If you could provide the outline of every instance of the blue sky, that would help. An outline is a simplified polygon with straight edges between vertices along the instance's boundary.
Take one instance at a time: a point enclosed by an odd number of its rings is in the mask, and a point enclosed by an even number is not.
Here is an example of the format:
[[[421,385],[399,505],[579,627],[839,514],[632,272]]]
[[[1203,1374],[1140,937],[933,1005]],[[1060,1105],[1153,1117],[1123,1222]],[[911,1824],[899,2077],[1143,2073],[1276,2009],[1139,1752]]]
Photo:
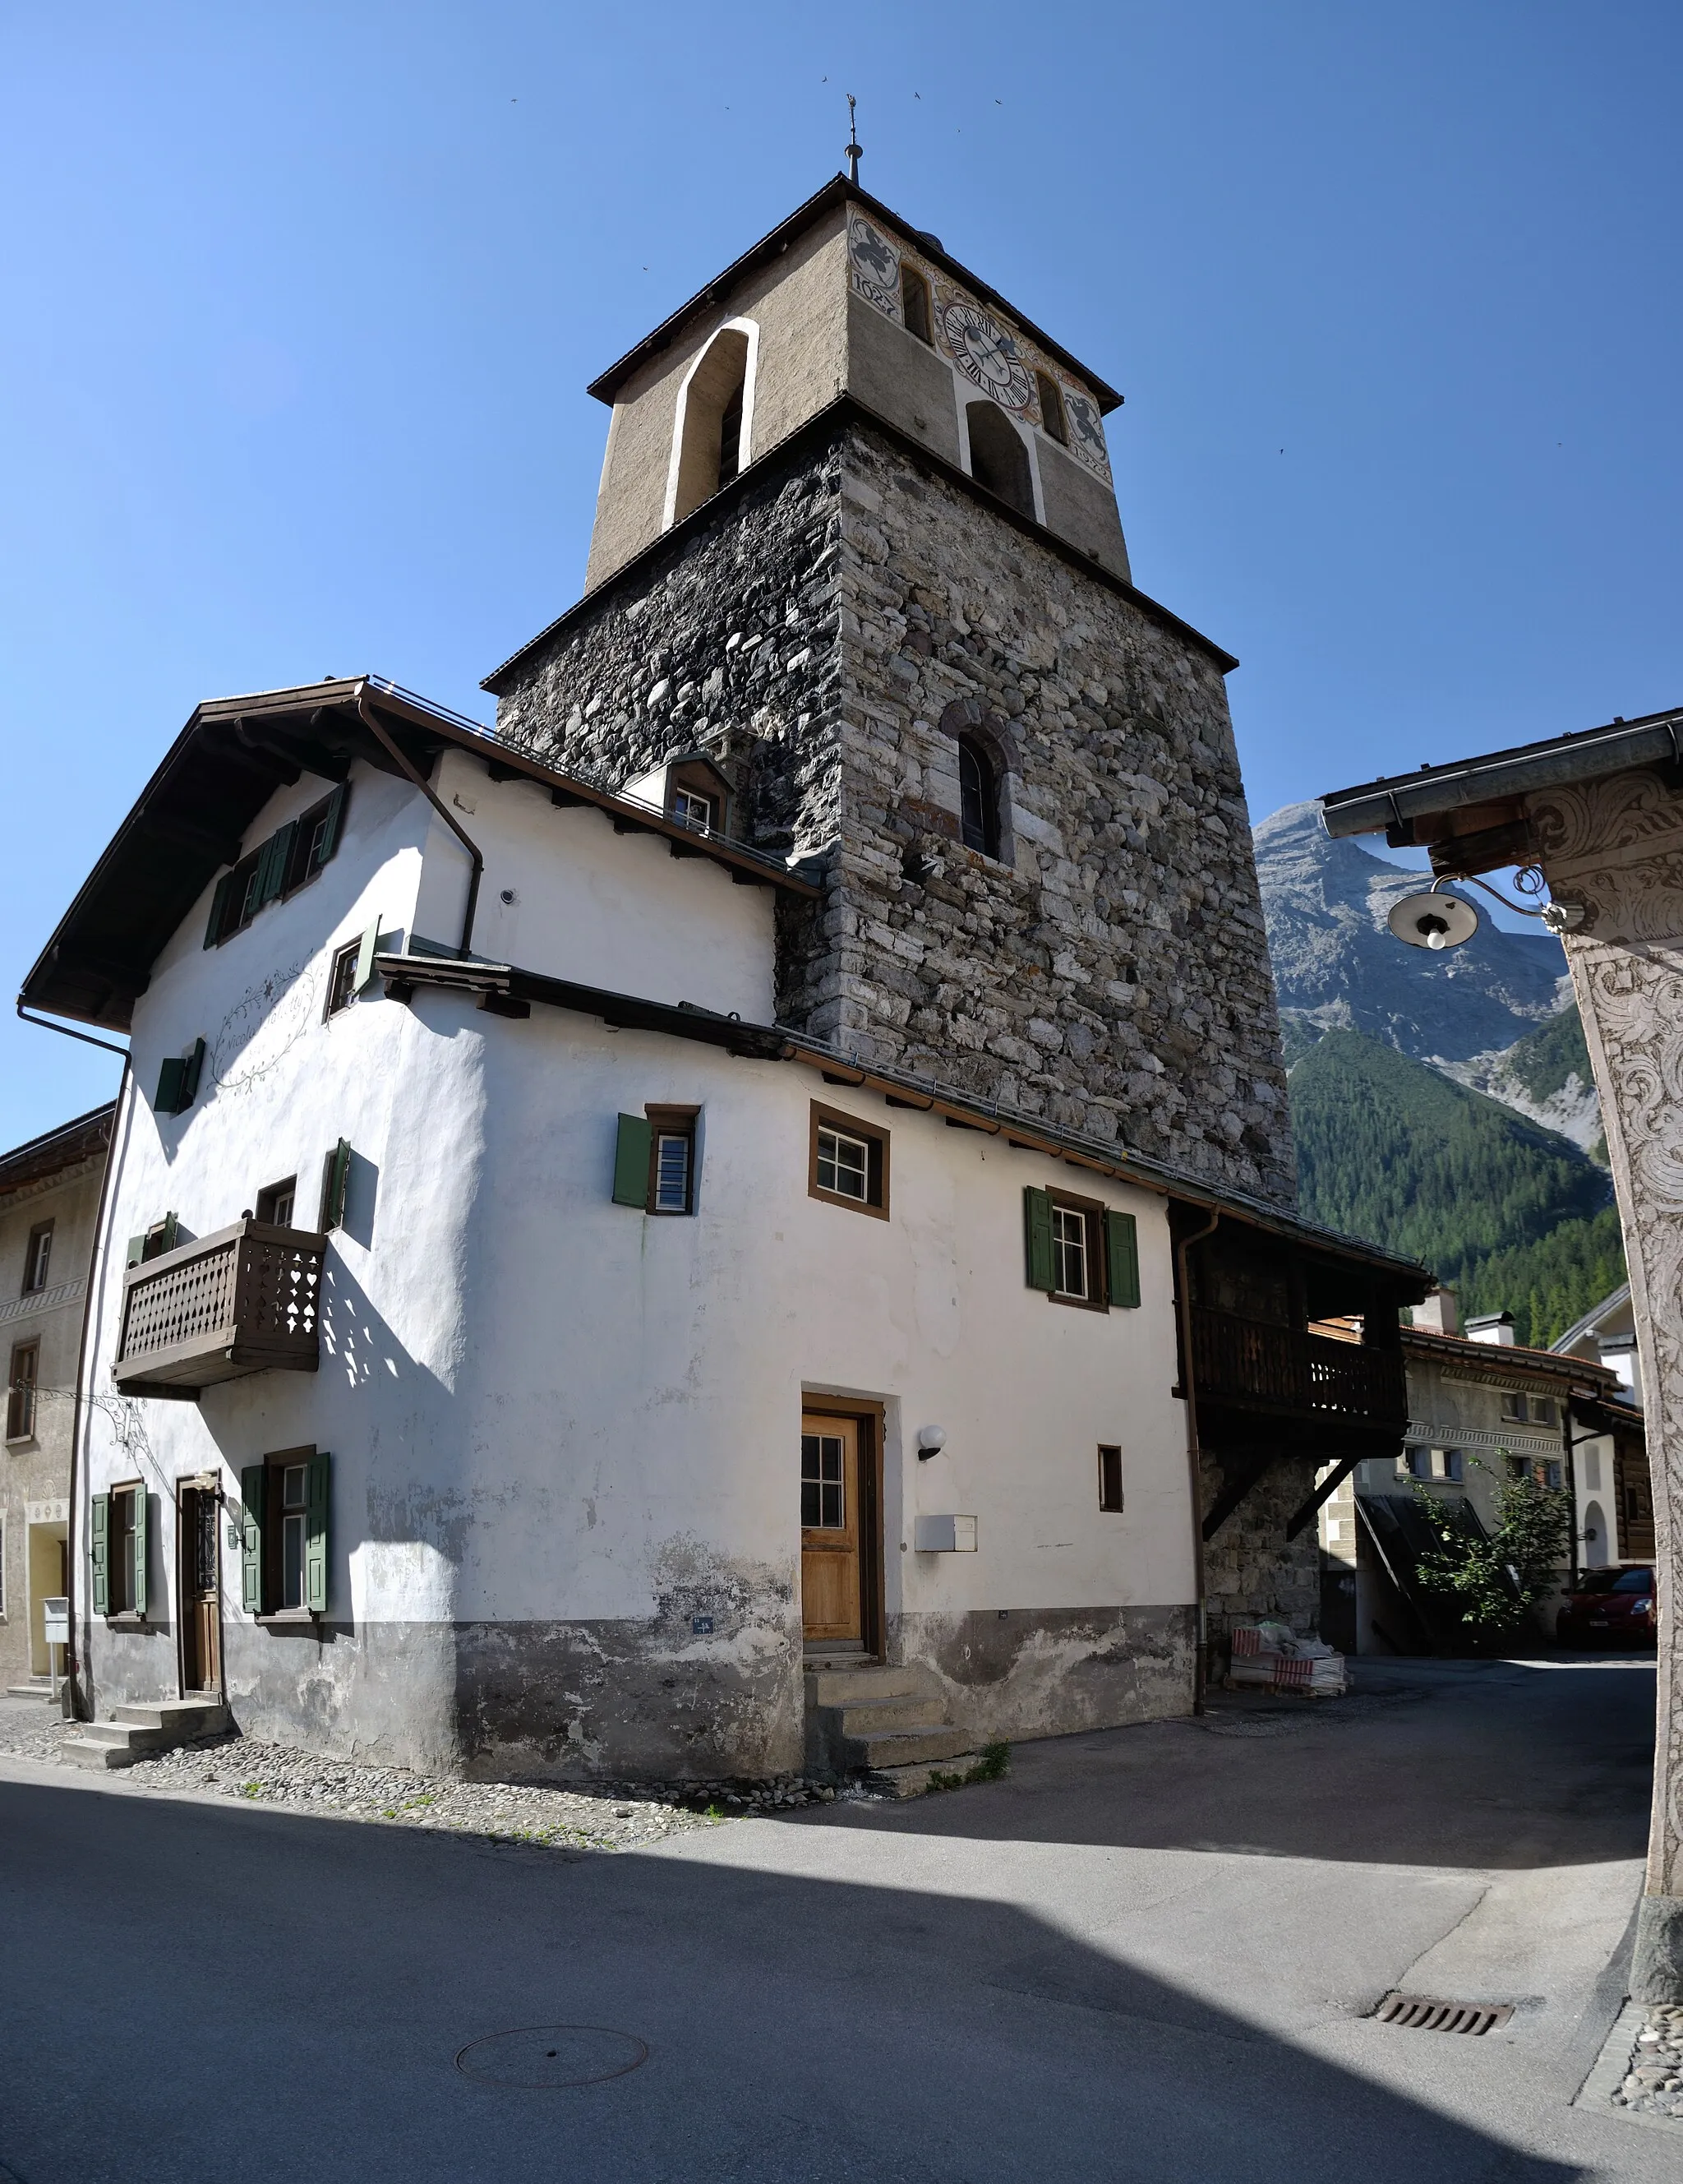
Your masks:
[[[607,420],[584,383],[836,170],[855,92],[868,186],[947,245],[1127,395],[1109,429],[1136,581],[1241,657],[1229,685],[1253,814],[1375,774],[1679,701],[1679,235],[1674,108],[1683,30],[1675,5],[1365,4],[853,5],[845,10],[735,6],[275,3],[23,6],[0,7],[0,182],[7,306],[0,318],[0,713],[8,757],[0,935],[9,992],[197,699],[370,668],[488,720],[479,677],[577,595]],[[7,1017],[0,1026],[0,1145],[15,1143],[107,1095],[116,1063]]]

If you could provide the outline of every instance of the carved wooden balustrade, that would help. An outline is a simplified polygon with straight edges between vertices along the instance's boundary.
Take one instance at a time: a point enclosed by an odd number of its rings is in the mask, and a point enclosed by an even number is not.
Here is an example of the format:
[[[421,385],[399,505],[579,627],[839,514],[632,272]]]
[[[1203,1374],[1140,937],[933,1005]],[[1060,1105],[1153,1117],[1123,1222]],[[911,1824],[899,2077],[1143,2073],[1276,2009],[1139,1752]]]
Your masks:
[[[125,1276],[122,1324],[114,1373],[119,1393],[194,1395],[205,1385],[268,1369],[316,1370],[319,1363],[318,1318],[325,1235],[247,1219],[131,1268]]]
[[[1193,1378],[1199,1399],[1275,1412],[1358,1420],[1402,1429],[1408,1415],[1404,1363],[1401,1353],[1196,1306],[1191,1313]]]

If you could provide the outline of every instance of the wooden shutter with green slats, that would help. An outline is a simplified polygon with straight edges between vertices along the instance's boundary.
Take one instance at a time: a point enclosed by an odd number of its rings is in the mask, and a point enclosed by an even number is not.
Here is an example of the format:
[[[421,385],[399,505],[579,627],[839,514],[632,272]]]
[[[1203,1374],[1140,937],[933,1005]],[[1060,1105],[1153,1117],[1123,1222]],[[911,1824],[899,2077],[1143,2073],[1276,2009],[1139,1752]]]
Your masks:
[[[185,1103],[181,1095],[186,1065],[182,1057],[166,1057],[161,1064],[153,1106],[154,1112],[171,1115],[180,1112]]]
[[[330,1457],[320,1452],[308,1460],[308,1470],[303,1606],[316,1614],[326,1613],[328,1585],[329,1493]]]
[[[266,1467],[258,1464],[241,1469],[242,1518],[242,1604],[246,1612],[255,1616],[263,1613],[264,1522],[266,1482]]]
[[[352,1152],[350,1142],[342,1138],[325,1158],[319,1225],[322,1233],[330,1232],[342,1225]]]
[[[355,991],[360,993],[368,986],[373,976],[374,959],[378,949],[379,937],[379,925],[377,918],[364,933],[359,942],[355,970]]]
[[[146,1238],[142,1233],[128,1240],[125,1255],[125,1268],[131,1268],[142,1263],[143,1260]]]
[[[90,1541],[92,1606],[95,1614],[109,1614],[109,1496],[102,1494],[92,1496]]]
[[[1141,1301],[1136,1223],[1134,1215],[1110,1210],[1106,1216],[1108,1302],[1113,1307],[1137,1308]]]
[[[336,850],[348,794],[348,784],[341,783],[328,800],[319,840],[314,853],[314,863],[317,870],[331,858]]]
[[[131,1605],[134,1613],[144,1617],[147,1603],[147,1494],[144,1485],[132,1489],[134,1533],[134,1595]]]
[[[214,890],[203,944],[206,950],[214,946],[222,937],[229,912],[229,902],[236,876],[231,869],[219,878]]]
[[[1030,1186],[1024,1192],[1026,1284],[1050,1294],[1055,1287],[1055,1278],[1051,1199],[1048,1192]]]
[[[192,1106],[197,1096],[206,1051],[206,1041],[200,1036],[183,1063],[183,1072],[180,1092],[180,1107],[182,1111]]]
[[[298,822],[292,821],[277,831],[263,847],[255,902],[258,909],[279,897],[284,889]]]
[[[647,1206],[653,1131],[647,1117],[619,1115],[612,1199],[614,1203],[646,1210]]]

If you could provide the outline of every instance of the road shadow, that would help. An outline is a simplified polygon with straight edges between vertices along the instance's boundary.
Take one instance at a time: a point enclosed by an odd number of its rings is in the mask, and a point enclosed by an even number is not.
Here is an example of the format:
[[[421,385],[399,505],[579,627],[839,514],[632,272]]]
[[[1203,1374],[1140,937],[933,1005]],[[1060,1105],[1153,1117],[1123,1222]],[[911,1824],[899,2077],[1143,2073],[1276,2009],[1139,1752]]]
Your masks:
[[[559,1857],[303,1816],[15,1782],[0,1784],[8,1976],[0,1999],[8,2063],[0,2103],[0,2159],[24,2184],[517,2184],[561,2177],[571,2183],[1000,2184],[1080,2176],[1157,2184],[1566,2184],[1586,2171],[1529,2154],[1320,2058],[1007,1903],[739,1869],[704,1857]],[[505,2029],[603,2026],[647,2043],[647,2064],[607,2083],[544,2093],[478,2083],[454,2069],[458,2049]]]
[[[1514,1870],[1641,1858],[1647,1851],[1654,1731],[1655,1677],[1652,1658],[1528,1662],[1359,1662],[1352,1699],[1317,1701],[1213,1691],[1207,1716],[1018,1744],[1004,1780],[905,1803],[845,1804],[799,1815],[797,1825],[860,1827],[969,1839],[1222,1852],[1337,1861]]]

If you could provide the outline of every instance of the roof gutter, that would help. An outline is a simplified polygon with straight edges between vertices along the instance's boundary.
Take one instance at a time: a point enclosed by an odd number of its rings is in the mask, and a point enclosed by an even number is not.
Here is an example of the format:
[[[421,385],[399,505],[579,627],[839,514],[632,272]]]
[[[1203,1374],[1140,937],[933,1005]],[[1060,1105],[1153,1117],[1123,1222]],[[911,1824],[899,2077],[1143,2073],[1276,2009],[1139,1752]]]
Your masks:
[[[429,783],[422,777],[369,709],[365,688],[358,692],[355,706],[358,718],[392,759],[404,775],[422,794],[465,849],[472,862],[459,947],[462,958],[469,958],[478,896],[483,870],[483,858],[476,845],[453,816]]]

